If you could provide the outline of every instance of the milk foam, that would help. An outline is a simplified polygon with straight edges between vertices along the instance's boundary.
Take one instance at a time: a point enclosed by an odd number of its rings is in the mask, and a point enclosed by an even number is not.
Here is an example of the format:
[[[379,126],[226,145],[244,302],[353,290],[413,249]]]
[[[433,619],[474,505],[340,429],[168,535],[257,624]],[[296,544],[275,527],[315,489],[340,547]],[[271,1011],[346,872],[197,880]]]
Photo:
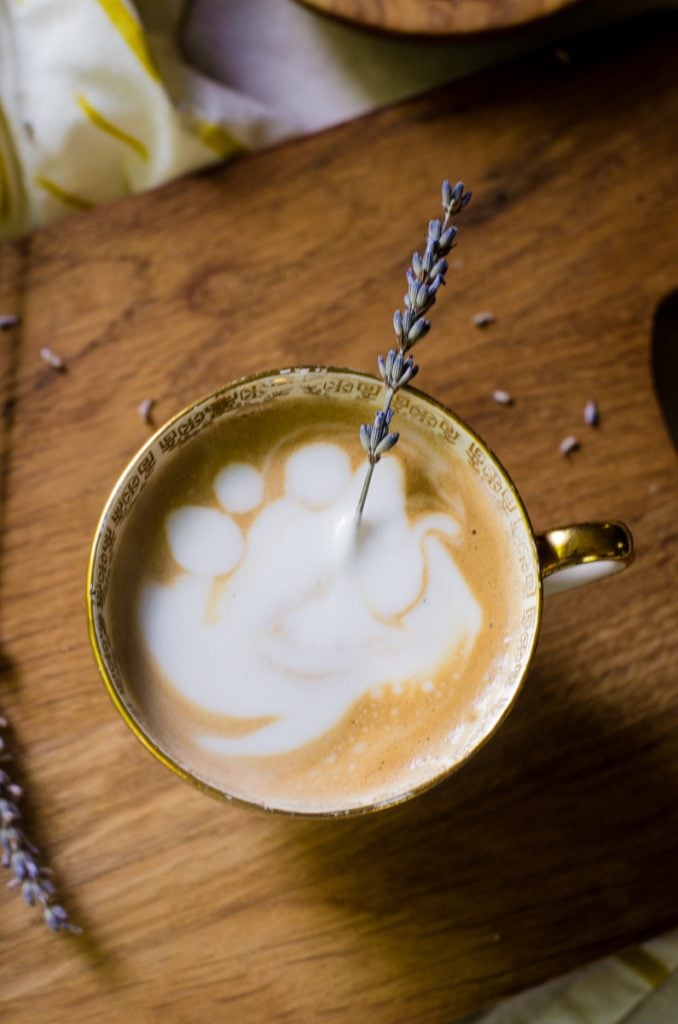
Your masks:
[[[215,492],[225,511],[188,504],[168,515],[165,525],[170,548],[181,571],[171,583],[145,582],[137,611],[144,642],[172,687],[206,711],[242,720],[251,730],[236,736],[206,731],[193,738],[205,749],[223,755],[274,755],[296,750],[335,727],[361,696],[389,687],[395,699],[411,685],[429,692],[439,667],[453,660],[462,667],[481,629],[483,613],[451,554],[461,537],[460,524],[450,515],[441,513],[408,517],[403,472],[396,453],[383,460],[375,473],[360,530],[356,531],[353,519],[365,467],[353,474],[348,456],[338,444],[310,443],[300,446],[286,461],[284,495],[262,505],[267,483],[255,466],[240,463],[224,467],[214,481]],[[232,515],[257,509],[246,536]]]

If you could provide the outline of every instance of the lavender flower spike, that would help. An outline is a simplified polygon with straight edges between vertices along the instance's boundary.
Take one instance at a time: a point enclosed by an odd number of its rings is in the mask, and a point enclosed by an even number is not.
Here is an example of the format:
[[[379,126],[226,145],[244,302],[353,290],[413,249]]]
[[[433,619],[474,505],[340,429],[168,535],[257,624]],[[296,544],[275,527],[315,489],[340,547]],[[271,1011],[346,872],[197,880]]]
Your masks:
[[[411,267],[406,271],[407,289],[403,299],[404,311],[396,310],[393,317],[393,326],[398,349],[390,349],[385,359],[380,355],[378,359],[379,372],[386,388],[382,409],[377,413],[373,424],[363,424],[360,428],[360,440],[368,455],[368,466],[356,513],[356,523],[360,522],[375,465],[398,442],[399,434],[387,432],[394,412],[391,405],[395,393],[413,379],[419,368],[407,353],[426,336],[432,324],[423,316],[435,304],[437,292],[444,283],[448,268],[446,257],[452,248],[457,234],[457,227],[450,223],[452,218],[467,206],[472,194],[465,191],[464,183],[459,180],[453,188],[447,179],[442,185],[441,193],[444,218],[430,220],[423,255],[416,251],[412,255]]]
[[[8,763],[10,759],[0,735],[0,846],[2,866],[10,870],[13,875],[8,887],[20,887],[22,896],[27,905],[41,907],[44,921],[53,931],[79,933],[81,929],[71,924],[63,907],[54,902],[55,888],[49,877],[50,872],[39,861],[37,848],[28,840],[20,825],[21,814],[17,803],[22,794],[21,788],[12,782],[7,772],[1,766]],[[7,728],[8,721],[0,716],[0,729]]]

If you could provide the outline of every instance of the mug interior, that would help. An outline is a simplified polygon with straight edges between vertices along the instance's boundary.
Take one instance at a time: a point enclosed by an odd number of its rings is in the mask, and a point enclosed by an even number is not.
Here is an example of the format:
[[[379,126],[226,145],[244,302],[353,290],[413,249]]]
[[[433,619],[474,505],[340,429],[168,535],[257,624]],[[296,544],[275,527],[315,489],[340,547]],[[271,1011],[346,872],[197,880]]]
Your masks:
[[[540,623],[542,595],[540,571],[534,537],[525,508],[509,476],[484,442],[460,419],[429,396],[410,388],[397,394],[393,404],[400,426],[405,432],[408,421],[432,433],[457,458],[462,458],[501,515],[514,553],[515,593],[519,604],[516,629],[501,677],[491,683],[478,706],[457,729],[455,762],[441,766],[433,760],[428,774],[414,786],[367,802],[362,799],[338,805],[315,806],[310,811],[298,806],[253,797],[244,790],[232,791],[196,767],[158,736],[120,665],[111,617],[111,575],[127,530],[135,530],[135,511],[142,495],[174,457],[215,424],[286,397],[347,403],[370,400],[377,409],[382,391],[382,382],[367,374],[341,369],[315,367],[286,369],[235,381],[194,403],[160,428],[134,457],[117,482],[100,518],[92,546],[88,571],[87,599],[90,636],[98,668],[113,702],[134,734],[160,761],[184,779],[216,797],[273,811],[323,817],[362,813],[399,803],[443,779],[467,760],[493,733],[512,705],[534,651]]]

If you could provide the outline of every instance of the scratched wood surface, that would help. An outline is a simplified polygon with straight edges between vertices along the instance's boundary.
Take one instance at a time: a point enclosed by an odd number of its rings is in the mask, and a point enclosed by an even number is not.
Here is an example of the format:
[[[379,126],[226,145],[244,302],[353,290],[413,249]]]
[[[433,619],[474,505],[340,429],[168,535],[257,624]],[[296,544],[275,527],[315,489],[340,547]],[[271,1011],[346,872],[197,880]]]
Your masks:
[[[302,0],[309,6],[342,19],[391,32],[433,35],[459,35],[507,29],[549,16],[584,0]]]
[[[0,1010],[12,1024],[223,1021],[444,1022],[678,923],[678,683],[677,676],[678,464],[652,390],[649,365],[650,329],[655,306],[678,282],[678,199],[675,186],[678,85],[674,69],[678,22],[665,17],[580,45],[567,68],[542,55],[340,128],[54,225],[1,250],[2,311],[21,314],[21,327],[2,335],[4,421],[1,706],[14,725],[9,740],[29,792],[29,826],[53,867],[66,904],[86,935],[74,940],[50,936],[12,892],[0,891]],[[286,820],[219,805],[181,783],[148,756],[117,716],[97,676],[85,633],[84,582],[89,543],[100,509],[120,469],[148,434],[135,409],[151,396],[160,422],[198,395],[238,375],[283,364],[328,362],[369,368],[389,341],[391,312],[401,299],[404,266],[436,204],[440,179],[462,175],[474,191],[432,333],[422,349],[420,383],[474,424],[513,473],[537,527],[609,515],[625,519],[637,535],[638,563],[619,577],[548,602],[537,662],[512,714],[498,736],[455,778],[407,806],[365,819],[319,823]],[[46,343],[65,358],[69,370],[58,375],[38,358]],[[589,396],[600,402],[599,429],[584,428],[580,410]],[[569,432],[581,436],[582,449],[566,462],[557,445]],[[496,386],[513,392],[514,407],[498,407],[489,397]],[[496,322],[480,331],[469,320],[479,310],[492,310]]]

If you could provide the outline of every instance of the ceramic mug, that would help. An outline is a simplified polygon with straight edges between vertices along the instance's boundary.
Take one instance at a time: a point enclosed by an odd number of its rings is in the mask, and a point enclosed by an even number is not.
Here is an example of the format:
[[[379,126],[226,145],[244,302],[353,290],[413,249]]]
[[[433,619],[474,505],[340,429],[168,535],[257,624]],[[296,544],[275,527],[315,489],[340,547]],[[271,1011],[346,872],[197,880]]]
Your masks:
[[[272,407],[282,397],[312,402],[338,402],[346,406],[347,415],[355,415],[350,406],[368,400],[378,407],[384,385],[369,374],[326,367],[304,367],[270,372],[235,381],[190,405],[159,429],[136,454],[118,480],[104,508],[92,543],[87,576],[87,606],[90,637],[96,662],[111,699],[130,729],[156,758],[182,778],[215,797],[268,810],[290,812],[290,808],[270,800],[234,792],[206,777],[157,734],[157,729],[142,708],[119,663],[115,625],[112,621],[111,579],[123,532],[135,529],[140,499],[164,468],[171,466],[179,451],[190,451],[196,439],[219,423],[219,429],[251,411]],[[392,794],[387,800],[337,807],[331,805],[307,812],[296,807],[290,813],[323,817],[362,813],[398,803],[440,781],[471,757],[498,727],[514,703],[531,662],[539,636],[543,595],[583,584],[624,569],[634,559],[633,537],[621,522],[588,522],[536,533],[511,478],[488,446],[457,416],[434,399],[410,387],[395,396],[398,429],[405,433],[409,423],[430,432],[470,468],[478,484],[501,512],[510,531],[520,578],[515,581],[521,602],[519,634],[512,649],[515,653],[493,701],[488,703],[481,723],[462,745],[463,755],[442,770],[433,766],[429,775],[414,787]]]

